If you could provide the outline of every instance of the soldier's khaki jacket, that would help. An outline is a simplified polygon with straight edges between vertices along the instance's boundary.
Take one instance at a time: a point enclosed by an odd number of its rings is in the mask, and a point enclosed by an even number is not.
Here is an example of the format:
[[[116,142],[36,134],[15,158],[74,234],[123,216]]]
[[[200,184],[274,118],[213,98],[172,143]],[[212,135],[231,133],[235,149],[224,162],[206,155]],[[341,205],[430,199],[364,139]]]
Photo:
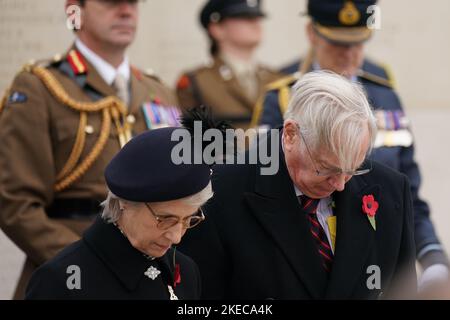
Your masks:
[[[81,163],[92,150],[97,142],[102,130],[103,112],[87,112],[87,124],[80,128],[80,111],[75,110],[60,102],[44,83],[30,69],[21,71],[14,79],[0,116],[0,226],[10,239],[21,249],[35,265],[39,265],[51,258],[64,247],[80,238],[79,231],[68,222],[47,217],[46,209],[57,199],[92,199],[102,201],[107,193],[103,173],[105,167],[120,148],[116,126],[111,122],[111,130],[106,139],[105,146],[95,161],[84,174],[63,190],[57,192],[54,187],[58,182],[58,176],[73,150],[78,130],[86,130],[85,141],[77,166]],[[91,102],[116,94],[114,88],[105,83],[99,74],[87,60],[81,61],[86,67],[83,73],[67,61],[71,50],[60,59],[53,60],[45,67],[73,100]],[[133,135],[145,131],[147,127],[141,106],[145,102],[156,101],[162,105],[176,105],[176,99],[170,90],[157,79],[132,68],[131,77],[131,102],[125,119],[132,125]]]
[[[219,57],[215,57],[210,64],[203,66],[182,74],[177,83],[177,88],[176,92],[181,107],[187,109],[201,105],[205,105],[211,107],[214,115],[218,120],[226,120],[235,127],[244,129],[249,126],[253,110],[256,103],[256,99],[251,99],[240,85],[238,80],[229,66]],[[264,91],[265,85],[281,77],[281,74],[266,67],[259,65],[257,71],[259,97]]]

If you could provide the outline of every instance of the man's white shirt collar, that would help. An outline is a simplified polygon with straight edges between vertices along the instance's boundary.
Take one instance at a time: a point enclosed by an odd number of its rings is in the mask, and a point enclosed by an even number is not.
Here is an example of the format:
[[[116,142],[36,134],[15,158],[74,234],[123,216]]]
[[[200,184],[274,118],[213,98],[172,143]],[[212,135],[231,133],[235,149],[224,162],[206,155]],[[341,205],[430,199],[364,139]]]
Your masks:
[[[128,82],[130,78],[130,68],[129,61],[127,56],[125,56],[123,61],[117,69],[116,69],[102,58],[86,46],[78,37],[75,41],[75,45],[80,52],[94,67],[100,75],[108,85],[112,85],[117,75],[117,74],[121,74],[125,79]]]

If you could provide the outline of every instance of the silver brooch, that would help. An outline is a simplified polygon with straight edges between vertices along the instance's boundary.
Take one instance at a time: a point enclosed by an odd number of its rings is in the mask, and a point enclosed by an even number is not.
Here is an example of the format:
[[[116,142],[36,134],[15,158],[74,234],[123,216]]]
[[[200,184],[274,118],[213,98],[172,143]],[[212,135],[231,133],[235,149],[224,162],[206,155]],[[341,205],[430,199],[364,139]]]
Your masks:
[[[170,296],[170,300],[179,300],[177,296],[176,296],[174,291],[173,288],[169,285],[167,286],[169,291]]]
[[[152,266],[150,266],[145,272],[144,274],[148,277],[153,280],[155,280],[161,272],[161,271]]]

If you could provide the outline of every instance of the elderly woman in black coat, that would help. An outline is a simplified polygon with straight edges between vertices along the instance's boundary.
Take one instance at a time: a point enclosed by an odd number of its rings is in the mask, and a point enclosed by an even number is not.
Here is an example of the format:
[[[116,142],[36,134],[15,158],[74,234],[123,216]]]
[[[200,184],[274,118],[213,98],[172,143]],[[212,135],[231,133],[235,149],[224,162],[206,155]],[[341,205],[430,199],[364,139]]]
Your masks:
[[[67,247],[54,258],[42,266],[34,273],[27,289],[27,299],[195,299],[200,297],[200,275],[196,264],[188,257],[175,250],[172,246],[179,243],[187,229],[194,227],[204,219],[201,207],[212,195],[209,166],[202,164],[173,164],[172,151],[177,142],[171,141],[172,132],[181,128],[164,128],[150,131],[135,137],[118,153],[108,166],[105,172],[106,181],[110,191],[106,200],[102,203],[103,209],[101,214],[80,240]]]

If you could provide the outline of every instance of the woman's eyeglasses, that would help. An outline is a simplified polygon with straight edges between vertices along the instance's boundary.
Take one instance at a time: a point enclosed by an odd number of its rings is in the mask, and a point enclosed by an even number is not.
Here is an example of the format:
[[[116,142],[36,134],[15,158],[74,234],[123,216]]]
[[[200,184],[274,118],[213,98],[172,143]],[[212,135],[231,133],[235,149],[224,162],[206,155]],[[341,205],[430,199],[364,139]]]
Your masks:
[[[194,214],[190,216],[184,218],[180,218],[175,216],[169,215],[165,216],[156,214],[149,204],[145,203],[146,207],[148,208],[150,212],[157,221],[157,227],[162,230],[165,230],[170,228],[181,222],[183,227],[187,229],[192,228],[196,226],[205,219],[205,217],[201,208]]]

